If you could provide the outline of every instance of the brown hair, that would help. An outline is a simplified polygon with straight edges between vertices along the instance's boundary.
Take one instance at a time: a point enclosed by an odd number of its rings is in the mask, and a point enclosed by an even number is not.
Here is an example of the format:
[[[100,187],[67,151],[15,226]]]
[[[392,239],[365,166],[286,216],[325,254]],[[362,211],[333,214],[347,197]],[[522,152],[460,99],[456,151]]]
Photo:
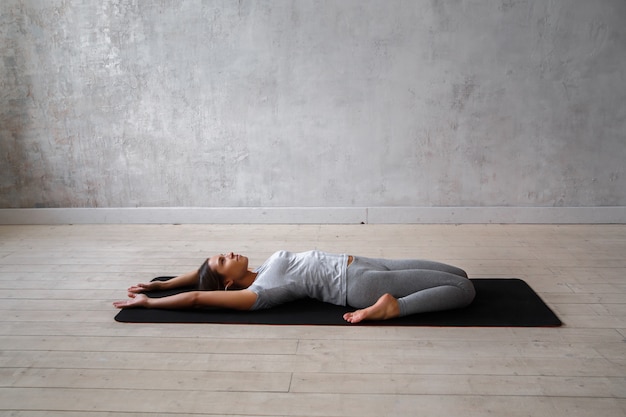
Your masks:
[[[198,289],[205,291],[220,290],[224,290],[223,277],[222,275],[211,269],[208,263],[208,258],[202,264],[198,270]]]

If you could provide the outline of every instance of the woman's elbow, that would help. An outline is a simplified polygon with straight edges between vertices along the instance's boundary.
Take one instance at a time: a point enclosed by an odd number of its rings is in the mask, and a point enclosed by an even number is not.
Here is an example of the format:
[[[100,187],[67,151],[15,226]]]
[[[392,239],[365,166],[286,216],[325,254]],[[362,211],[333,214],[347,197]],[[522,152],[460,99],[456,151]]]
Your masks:
[[[203,300],[204,299],[200,296],[201,292],[199,291],[194,291],[190,293],[189,303],[191,308],[200,308],[205,307]]]

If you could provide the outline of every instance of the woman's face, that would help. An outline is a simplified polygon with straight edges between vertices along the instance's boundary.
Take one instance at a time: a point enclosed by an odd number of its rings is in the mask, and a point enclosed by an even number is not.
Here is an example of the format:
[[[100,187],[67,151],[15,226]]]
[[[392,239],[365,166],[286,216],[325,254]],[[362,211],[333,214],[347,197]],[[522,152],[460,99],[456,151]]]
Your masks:
[[[236,283],[241,278],[243,278],[248,270],[248,258],[244,256],[231,252],[227,254],[221,254],[215,255],[209,258],[208,263],[210,268],[224,277],[224,281],[232,281]]]

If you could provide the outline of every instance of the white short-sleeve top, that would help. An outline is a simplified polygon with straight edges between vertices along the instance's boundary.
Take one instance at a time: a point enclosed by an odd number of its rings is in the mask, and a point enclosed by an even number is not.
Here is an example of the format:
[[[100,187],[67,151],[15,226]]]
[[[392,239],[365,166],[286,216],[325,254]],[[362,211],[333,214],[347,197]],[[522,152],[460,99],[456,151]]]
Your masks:
[[[268,308],[301,298],[311,298],[337,305],[346,305],[346,275],[348,255],[344,254],[332,254],[315,250],[301,253],[282,251],[276,252],[254,271],[257,275],[256,279],[248,289],[257,295],[257,300],[250,309],[254,310]]]

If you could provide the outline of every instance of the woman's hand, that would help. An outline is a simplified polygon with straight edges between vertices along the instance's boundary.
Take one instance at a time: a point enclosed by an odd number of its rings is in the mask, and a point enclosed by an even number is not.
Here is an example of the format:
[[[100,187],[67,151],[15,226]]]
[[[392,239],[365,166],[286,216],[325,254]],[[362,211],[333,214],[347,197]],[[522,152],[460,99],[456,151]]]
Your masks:
[[[129,293],[128,295],[129,299],[121,301],[117,301],[112,304],[117,308],[123,309],[125,308],[144,307],[148,307],[149,298],[145,294],[141,294]]]
[[[162,289],[162,282],[160,281],[151,281],[153,282],[145,283],[140,283],[132,286],[128,288],[128,292],[131,293],[137,294],[150,291],[156,291]]]

